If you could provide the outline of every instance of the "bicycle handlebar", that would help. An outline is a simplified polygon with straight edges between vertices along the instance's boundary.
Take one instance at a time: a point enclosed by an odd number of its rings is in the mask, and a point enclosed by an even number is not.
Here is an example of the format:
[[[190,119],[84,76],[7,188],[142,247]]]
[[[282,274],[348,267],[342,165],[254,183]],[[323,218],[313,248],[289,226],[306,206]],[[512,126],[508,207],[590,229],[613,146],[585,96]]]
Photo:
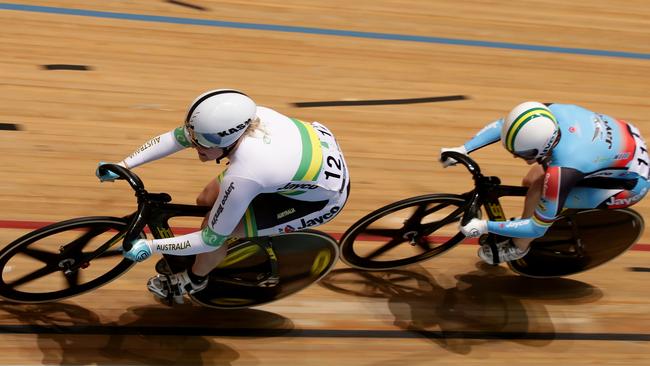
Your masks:
[[[482,176],[479,165],[466,154],[453,151],[446,151],[441,154],[441,160],[451,159],[455,160],[466,167],[473,177],[475,181]],[[477,216],[477,214],[480,209],[480,201],[478,192],[474,192],[465,211],[461,220],[461,225],[467,225],[471,219]]]
[[[144,185],[140,178],[136,174],[132,172],[128,169],[117,164],[106,163],[108,164],[102,164],[99,168],[100,173],[104,173],[101,171],[108,171],[116,174],[119,177],[116,179],[123,179],[127,181],[133,189],[134,191],[139,192],[144,190]]]
[[[126,252],[131,249],[131,242],[138,237],[146,225],[149,211],[149,206],[147,203],[145,198],[147,194],[142,181],[137,175],[128,169],[119,165],[118,164],[108,164],[104,164],[99,167],[100,173],[103,173],[102,170],[108,171],[117,174],[119,179],[126,180],[135,192],[138,199],[138,207],[136,212],[133,216],[124,237],[123,244],[123,248]]]
[[[466,154],[461,153],[453,151],[446,151],[441,153],[441,159],[442,161],[446,160],[450,158],[460,163],[465,166],[468,170],[475,178],[481,175],[480,168],[477,163]]]

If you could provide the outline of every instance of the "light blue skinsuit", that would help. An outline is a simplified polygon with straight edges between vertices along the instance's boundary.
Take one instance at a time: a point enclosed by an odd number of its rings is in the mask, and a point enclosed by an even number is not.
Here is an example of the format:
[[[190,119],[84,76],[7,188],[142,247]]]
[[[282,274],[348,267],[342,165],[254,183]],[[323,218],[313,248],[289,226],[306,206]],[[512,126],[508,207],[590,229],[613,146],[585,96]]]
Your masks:
[[[552,151],[550,158],[542,164],[545,170],[544,186],[541,198],[535,210],[532,218],[507,221],[488,221],[488,232],[510,237],[531,238],[541,237],[564,208],[620,208],[629,206],[641,200],[648,191],[649,160],[645,142],[636,128],[627,122],[593,112],[576,105],[550,104],[549,108],[555,116],[560,128],[560,141]],[[488,125],[464,145],[469,153],[500,140],[500,134],[504,119],[500,119]]]

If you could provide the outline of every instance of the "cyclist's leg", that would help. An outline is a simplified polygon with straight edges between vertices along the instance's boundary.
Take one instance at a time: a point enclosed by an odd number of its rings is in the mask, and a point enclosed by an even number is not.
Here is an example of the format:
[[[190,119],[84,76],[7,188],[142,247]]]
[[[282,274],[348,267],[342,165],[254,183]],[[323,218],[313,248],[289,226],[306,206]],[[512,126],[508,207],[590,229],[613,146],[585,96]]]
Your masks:
[[[219,194],[220,188],[220,183],[218,178],[215,178],[208,183],[196,198],[197,205],[206,206],[213,206]],[[200,228],[204,228],[207,224],[209,212],[204,218]]]
[[[329,201],[308,202],[295,200],[279,194],[260,194],[252,201],[244,216],[232,234],[230,238],[241,238],[273,235],[302,228],[292,222],[307,221],[314,212],[320,212]],[[206,276],[224,259],[227,253],[227,245],[222,245],[214,251],[198,254],[191,271],[198,276]],[[338,213],[338,208],[328,208]],[[334,216],[322,214],[327,217]]]
[[[646,194],[649,188],[648,181],[650,174],[650,161],[646,144],[637,128],[628,122],[626,122],[630,132],[634,140],[635,148],[634,155],[627,166],[627,171],[631,173],[636,173],[639,177],[635,186],[631,189],[626,189],[610,196],[595,207],[604,208],[622,208],[630,206],[640,201]]]
[[[195,261],[191,269],[169,276],[164,276],[158,275],[149,279],[147,286],[152,293],[161,298],[168,298],[170,291],[174,293],[178,291],[181,295],[175,295],[174,298],[176,302],[182,303],[182,295],[185,291],[189,291],[187,285],[190,284],[192,289],[199,291],[205,288],[207,284],[205,280],[210,271],[223,260],[227,251],[227,245],[222,245],[214,251],[195,255]],[[219,194],[219,178],[215,178],[208,183],[197,197],[196,202],[198,205],[209,206],[213,206]],[[209,214],[204,217],[201,228],[205,228]],[[174,287],[181,288],[173,291]]]
[[[525,198],[524,207],[522,214],[522,218],[531,218],[541,197],[545,173],[543,167],[536,163],[529,171],[522,181],[522,185],[528,187],[528,190]],[[534,240],[531,238],[513,238],[513,243],[521,250],[527,250],[530,244]]]
[[[636,183],[631,189],[610,189],[579,187],[574,188],[570,193],[565,204],[565,208],[573,208],[584,209],[595,208],[612,209],[628,207],[638,202],[644,198],[650,188],[649,178],[650,176],[650,160],[645,142],[642,138],[638,130],[632,125],[628,124],[636,146],[635,153],[627,167],[628,173],[635,173],[639,176]]]
[[[242,237],[270,236],[314,227],[330,221],[342,210],[349,196],[350,186],[348,180],[342,192],[325,191],[320,193],[311,191],[312,199],[317,198],[322,193],[323,200],[311,200],[307,201],[296,199],[295,196],[290,196],[277,193],[268,193],[257,195],[249,206],[237,229]]]
[[[639,178],[635,186],[631,189],[609,189],[586,187],[576,187],[570,192],[565,203],[564,207],[571,209],[588,209],[595,208],[608,209],[623,208],[628,207],[640,201],[647,193],[650,187],[648,181],[643,178]]]
[[[228,246],[226,241],[214,251],[197,254],[195,258],[195,261],[192,267],[192,272],[198,276],[206,276],[218,265],[222,262],[226,255]],[[240,238],[244,237],[242,228],[243,226],[243,221],[238,224],[238,225],[234,232],[231,234],[230,238]]]
[[[347,200],[349,193],[349,183],[342,193],[336,194],[328,200],[320,201],[302,201],[278,194],[260,194],[252,201],[242,219],[232,234],[230,238],[241,238],[274,235],[289,231],[299,230],[320,225],[331,220],[341,211]],[[222,261],[227,253],[227,245],[223,245],[214,251],[198,254],[191,271],[199,276],[205,276]],[[197,200],[198,204],[213,204],[217,196],[212,194],[213,190],[218,190],[219,184],[216,180],[208,184]]]
[[[214,251],[204,253],[196,254],[195,261],[192,267],[192,271],[195,275],[203,277],[208,275],[211,270],[213,269],[225,258],[227,250],[227,245],[222,245]],[[197,197],[196,202],[198,205],[209,206],[213,206],[219,194],[220,182],[218,177],[208,183]],[[241,237],[243,233],[242,227],[242,223],[240,222],[232,236],[237,237]],[[205,228],[208,219],[209,212],[204,218],[200,228]]]
[[[524,209],[522,213],[522,218],[527,218],[532,216],[541,196],[545,174],[543,167],[536,163],[529,171],[522,181],[522,185],[529,188],[525,198]]]
[[[292,213],[273,221],[267,221],[267,224],[259,226],[256,234],[262,236],[302,230],[315,227],[326,223],[330,221],[341,212],[348,199],[349,193],[349,183],[342,192],[335,195],[326,201],[300,201],[285,197],[286,203],[293,202],[289,205],[285,205],[283,210],[275,210],[279,212]],[[271,217],[277,218],[277,214]]]

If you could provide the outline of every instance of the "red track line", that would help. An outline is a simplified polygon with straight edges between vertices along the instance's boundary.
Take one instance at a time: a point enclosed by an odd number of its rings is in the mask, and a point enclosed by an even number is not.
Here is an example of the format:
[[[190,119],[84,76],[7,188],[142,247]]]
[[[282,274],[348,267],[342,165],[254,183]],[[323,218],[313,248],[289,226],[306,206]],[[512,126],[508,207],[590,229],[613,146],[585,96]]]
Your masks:
[[[52,222],[30,221],[7,220],[0,220],[0,229],[36,229],[53,223]],[[196,231],[196,228],[176,227],[172,230],[177,234],[187,234]],[[650,251],[650,244],[637,243],[630,249],[637,251]],[[362,236],[362,240],[373,241],[379,241],[383,239],[375,236]],[[476,240],[467,239],[461,243],[464,244],[476,244]],[[343,235],[340,233],[328,233],[338,240]],[[435,240],[442,239],[446,239],[443,237],[434,237]]]

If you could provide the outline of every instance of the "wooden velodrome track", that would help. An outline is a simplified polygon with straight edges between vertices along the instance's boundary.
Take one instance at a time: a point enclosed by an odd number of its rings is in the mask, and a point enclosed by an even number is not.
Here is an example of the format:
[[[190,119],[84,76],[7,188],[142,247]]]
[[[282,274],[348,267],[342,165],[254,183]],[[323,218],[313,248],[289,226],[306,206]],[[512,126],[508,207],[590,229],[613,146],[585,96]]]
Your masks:
[[[338,235],[367,212],[398,199],[433,192],[465,192],[471,184],[463,168],[442,169],[436,161],[441,146],[456,146],[516,104],[529,99],[579,104],[633,122],[650,137],[650,2],[638,0],[624,2],[594,1],[342,1],[146,1],[19,0],[0,4],[0,127],[0,242],[3,246],[33,228],[67,218],[91,215],[124,215],[134,208],[133,196],[124,183],[99,184],[93,173],[98,161],[119,161],[149,138],[180,125],[188,102],[207,89],[228,87],[247,91],[258,102],[300,119],[323,121],[337,134],[353,174],[352,193],[345,211],[322,230]],[[154,301],[144,287],[155,261],[142,263],[112,283],[96,291],[54,304],[25,305],[0,302],[0,364],[304,365],[537,364],[650,364],[650,234],[645,232],[637,247],[600,269],[561,280],[532,280],[515,275],[505,268],[481,265],[472,245],[460,245],[445,256],[403,270],[368,274],[352,271],[341,262],[325,281],[289,298],[255,309],[225,312],[188,305],[169,308]],[[210,163],[200,164],[193,152],[186,151],[137,170],[150,191],[168,191],[176,202],[191,203],[204,184],[222,169]],[[485,173],[498,175],[508,184],[518,184],[527,167],[496,144],[474,154]],[[299,107],[293,103],[310,102],[418,98],[431,97],[430,103],[313,107]],[[647,220],[650,199],[634,206]],[[506,201],[506,210],[516,216],[520,201]],[[76,65],[77,70],[49,70],[45,65]],[[190,228],[199,222],[182,222],[176,225]]]

